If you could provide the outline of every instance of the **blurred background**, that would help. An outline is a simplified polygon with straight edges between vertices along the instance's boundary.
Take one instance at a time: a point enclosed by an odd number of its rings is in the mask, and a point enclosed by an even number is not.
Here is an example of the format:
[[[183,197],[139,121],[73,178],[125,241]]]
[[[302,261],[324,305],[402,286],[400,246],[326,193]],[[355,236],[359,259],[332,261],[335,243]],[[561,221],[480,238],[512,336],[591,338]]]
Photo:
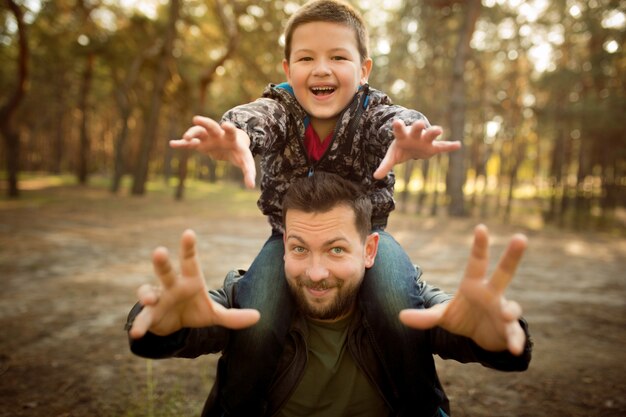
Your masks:
[[[175,258],[181,232],[190,226],[196,233],[208,287],[217,288],[228,270],[248,267],[267,238],[270,229],[255,204],[259,191],[243,189],[240,170],[192,152],[172,151],[167,141],[181,137],[196,113],[219,119],[228,108],[258,98],[267,84],[284,82],[282,32],[286,21],[303,1],[223,0],[0,0],[0,417],[197,417],[213,383],[216,354],[193,360],[146,361],[130,354],[123,326],[139,285],[155,281],[149,256],[157,245],[167,246]],[[389,94],[396,103],[419,110],[444,130],[444,139],[463,140],[462,151],[396,166],[398,210],[390,216],[389,229],[431,283],[453,294],[466,262],[475,223],[486,222],[491,232],[492,268],[514,232],[528,234],[530,247],[506,295],[522,304],[536,346],[530,369],[522,374],[497,373],[483,367],[435,359],[455,417],[507,416],[524,417],[623,417],[626,413],[626,279],[626,57],[625,53],[626,0],[352,0],[370,24],[373,67],[370,85]]]
[[[463,149],[450,155],[404,164],[396,168],[399,209],[411,213],[487,216],[540,229],[547,223],[582,229],[621,229],[626,201],[625,47],[626,7],[625,0],[423,0],[353,0],[370,25],[374,69],[369,84],[388,93],[396,103],[422,111],[432,123],[443,126],[445,139],[463,140]],[[71,175],[77,184],[87,184],[92,177],[104,178],[112,193],[146,194],[146,181],[159,177],[171,187],[173,198],[184,199],[185,181],[241,180],[239,172],[225,164],[167,147],[168,139],[181,137],[196,113],[219,119],[226,109],[258,98],[267,84],[282,82],[282,34],[285,22],[303,1],[233,0],[4,0],[0,7],[0,105],[2,193],[9,198],[20,198],[20,179],[36,175]]]

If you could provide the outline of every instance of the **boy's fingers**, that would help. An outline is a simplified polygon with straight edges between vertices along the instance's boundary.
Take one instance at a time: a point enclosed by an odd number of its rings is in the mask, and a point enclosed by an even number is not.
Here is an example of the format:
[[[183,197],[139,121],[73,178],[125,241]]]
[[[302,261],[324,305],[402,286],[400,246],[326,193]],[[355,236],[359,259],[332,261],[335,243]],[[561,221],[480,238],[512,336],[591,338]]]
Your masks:
[[[199,139],[206,138],[208,132],[207,131],[204,127],[200,126],[192,126],[183,134],[182,138],[183,140],[190,141],[194,139]]]
[[[455,151],[461,148],[462,146],[461,142],[459,141],[435,141],[434,140],[433,145],[436,149],[437,154],[438,153],[445,153]]]
[[[389,151],[385,156],[376,170],[373,175],[375,179],[384,179],[387,175],[394,165],[394,161]]]
[[[483,279],[486,275],[488,264],[488,232],[486,226],[480,224],[474,230],[474,238],[469,259],[465,271],[465,277],[471,279]]]
[[[521,234],[518,234],[513,236],[507,248],[499,261],[490,281],[491,285],[499,292],[503,292],[509,284],[515,274],[524,252],[527,246],[527,237]]]
[[[176,273],[171,264],[169,259],[169,255],[167,249],[163,247],[158,247],[153,253],[153,266],[155,273],[164,287],[170,287],[176,280]]]
[[[256,173],[256,169],[253,158],[246,158],[246,159],[241,169],[244,177],[244,183],[248,189],[254,189],[255,185]]]
[[[426,127],[426,123],[422,121],[415,121],[410,127],[409,133],[410,137],[415,138],[420,138],[427,139],[432,142],[440,133],[434,134],[438,131],[435,129]]]
[[[409,126],[408,128],[403,121],[399,120],[395,120],[392,124],[392,128],[393,132],[395,138],[401,140],[407,138],[409,130]]]
[[[170,139],[169,144],[171,148],[180,149],[195,149],[201,144],[201,140],[196,138],[192,138],[194,139],[186,140],[187,139],[171,140]]]

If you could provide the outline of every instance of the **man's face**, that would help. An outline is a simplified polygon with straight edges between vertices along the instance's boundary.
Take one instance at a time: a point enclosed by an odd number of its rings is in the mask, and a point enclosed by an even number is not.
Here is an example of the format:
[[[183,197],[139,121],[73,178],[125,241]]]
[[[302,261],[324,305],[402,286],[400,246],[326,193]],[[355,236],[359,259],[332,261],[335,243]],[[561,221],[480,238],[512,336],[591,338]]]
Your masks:
[[[285,226],[285,271],[288,284],[300,308],[307,317],[318,320],[334,321],[344,317],[351,312],[366,268],[373,266],[378,244],[378,234],[371,234],[363,241],[356,228],[354,212],[350,207],[340,205],[325,213],[308,213],[291,209],[287,212]]]
[[[326,22],[310,22],[297,27],[293,32],[291,54],[288,61],[282,63],[289,82],[293,88],[296,98],[310,116],[312,125],[319,134],[318,126],[330,125],[332,129],[340,112],[351,102],[360,85],[366,83],[373,63],[369,58],[362,62],[358,49],[356,34],[352,28],[342,24]]]

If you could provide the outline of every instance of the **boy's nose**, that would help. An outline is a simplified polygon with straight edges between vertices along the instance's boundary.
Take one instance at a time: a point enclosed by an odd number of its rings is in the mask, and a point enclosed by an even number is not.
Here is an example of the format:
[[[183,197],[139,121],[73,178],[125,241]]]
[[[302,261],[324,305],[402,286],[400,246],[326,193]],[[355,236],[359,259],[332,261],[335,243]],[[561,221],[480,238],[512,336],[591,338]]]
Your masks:
[[[324,60],[319,60],[316,64],[313,71],[313,74],[317,76],[322,76],[329,75],[330,73],[330,68],[326,61]]]

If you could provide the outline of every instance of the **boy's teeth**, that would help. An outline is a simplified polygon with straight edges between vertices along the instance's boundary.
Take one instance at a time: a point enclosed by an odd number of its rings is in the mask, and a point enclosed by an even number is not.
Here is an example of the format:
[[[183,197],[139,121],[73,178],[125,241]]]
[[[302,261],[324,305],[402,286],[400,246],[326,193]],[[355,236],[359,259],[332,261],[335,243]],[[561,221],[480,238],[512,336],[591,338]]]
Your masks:
[[[331,94],[335,89],[332,87],[315,87],[311,89],[314,94],[316,95],[327,94]]]

